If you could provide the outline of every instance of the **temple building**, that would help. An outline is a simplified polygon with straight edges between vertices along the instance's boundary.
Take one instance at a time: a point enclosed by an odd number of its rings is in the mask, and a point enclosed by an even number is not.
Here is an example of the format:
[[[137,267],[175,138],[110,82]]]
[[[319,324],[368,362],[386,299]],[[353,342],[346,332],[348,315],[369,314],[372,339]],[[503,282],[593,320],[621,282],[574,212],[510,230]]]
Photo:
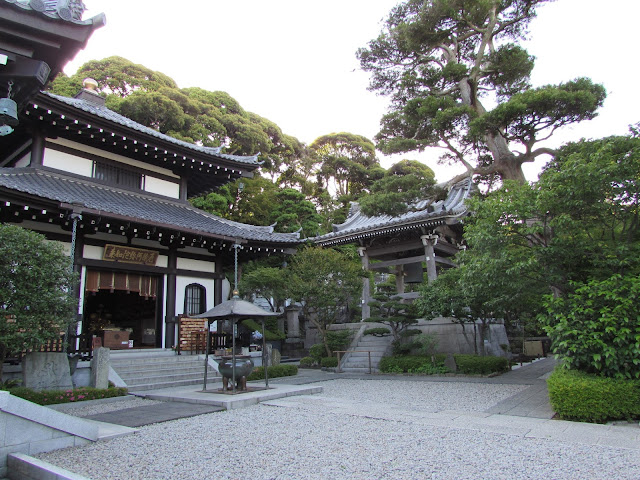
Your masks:
[[[259,227],[228,221],[195,208],[187,201],[233,180],[252,176],[259,166],[258,156],[226,155],[221,148],[204,147],[172,138],[109,110],[90,79],[74,99],[39,91],[84,44],[93,30],[105,23],[103,14],[86,21],[81,20],[83,5],[78,1],[0,0],[0,73],[0,94],[9,108],[0,115],[0,221],[36,231],[65,245],[79,278],[78,336],[91,335],[107,327],[127,332],[128,347],[170,347],[175,344],[177,316],[202,313],[227,298],[229,287],[224,274],[233,270],[236,251],[241,261],[274,253],[292,253],[299,242],[299,234],[275,233],[273,227]],[[27,67],[37,67],[35,75],[23,74]]]
[[[419,283],[434,281],[440,269],[456,266],[451,259],[462,247],[462,221],[468,213],[464,201],[472,194],[474,187],[472,179],[466,179],[450,187],[445,200],[425,199],[414,204],[407,213],[394,217],[385,215],[370,217],[363,214],[358,204],[353,203],[345,223],[333,226],[333,232],[314,238],[315,244],[323,246],[333,246],[343,244],[356,244],[364,269],[377,272],[395,275],[397,295],[409,300],[416,297],[417,293],[411,292],[405,293],[406,284]],[[364,320],[370,317],[369,305],[371,288],[369,279],[365,277],[362,295],[362,316]]]

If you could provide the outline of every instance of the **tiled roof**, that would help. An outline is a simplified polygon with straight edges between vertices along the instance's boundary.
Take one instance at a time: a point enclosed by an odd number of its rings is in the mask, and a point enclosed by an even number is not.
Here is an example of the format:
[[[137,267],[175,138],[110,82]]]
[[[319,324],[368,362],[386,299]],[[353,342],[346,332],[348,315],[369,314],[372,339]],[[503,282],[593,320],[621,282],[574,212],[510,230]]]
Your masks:
[[[42,15],[57,20],[61,20],[76,24],[82,24],[89,25],[97,22],[95,19],[81,20],[86,7],[81,0],[70,0],[66,1],[56,0],[1,0],[5,3],[12,4],[24,10],[37,12]]]
[[[130,218],[133,221],[150,224],[157,224],[176,230],[187,229],[204,235],[208,234],[263,242],[286,243],[300,243],[299,234],[289,233],[274,233],[273,227],[248,225],[224,219],[195,208],[185,201],[169,199],[151,194],[125,190],[91,181],[77,176],[64,174],[44,168],[0,168],[0,187],[63,203],[78,205],[93,211],[100,212],[107,217],[109,213]]]
[[[445,200],[434,202],[426,199],[415,204],[410,212],[394,217],[385,215],[370,217],[365,215],[361,212],[360,207],[356,202],[352,204],[348,217],[344,223],[333,226],[333,232],[313,238],[313,241],[319,244],[346,242],[364,234],[382,233],[407,226],[418,226],[447,219],[461,217],[466,214],[465,199],[469,197],[473,189],[472,179],[466,179],[452,186]]]
[[[170,143],[201,153],[214,156],[223,159],[245,164],[248,166],[258,167],[258,155],[248,156],[232,155],[221,153],[221,147],[207,147],[201,146],[171,137],[151,128],[145,126],[119,114],[102,105],[98,105],[89,101],[77,98],[71,98],[58,95],[47,92],[41,92],[41,94],[56,100],[62,103],[103,119]]]

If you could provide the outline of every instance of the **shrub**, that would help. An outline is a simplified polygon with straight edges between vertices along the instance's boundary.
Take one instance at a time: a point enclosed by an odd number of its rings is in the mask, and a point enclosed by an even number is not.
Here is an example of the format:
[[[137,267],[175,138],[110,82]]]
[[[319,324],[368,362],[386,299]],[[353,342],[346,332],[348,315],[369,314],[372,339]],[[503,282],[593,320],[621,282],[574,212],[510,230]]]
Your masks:
[[[309,352],[309,356],[313,358],[317,363],[319,363],[322,357],[326,355],[326,350],[324,344],[320,343],[322,344],[316,344],[310,347]]]
[[[301,358],[299,363],[301,367],[305,368],[306,367],[311,367],[317,364],[317,361],[312,357],[309,356]]]
[[[616,274],[603,281],[591,280],[585,284],[576,284],[575,293],[569,294],[566,299],[549,297],[545,305],[549,313],[545,328],[553,341],[553,352],[562,356],[566,365],[573,369],[615,378],[630,378],[640,379],[640,317],[638,313],[637,300],[640,296],[640,276],[623,276]]]
[[[88,387],[83,387],[70,390],[45,390],[37,391],[24,387],[17,387],[9,390],[11,394],[37,404],[42,405],[49,405],[74,402],[115,397],[127,395],[127,389],[122,387],[116,388],[99,389]]]
[[[333,352],[340,350],[346,350],[350,343],[352,338],[353,334],[351,330],[340,330],[336,331],[328,331],[326,335],[327,344],[330,350]]]
[[[640,418],[640,381],[635,380],[613,379],[577,371],[557,368],[547,381],[550,401],[553,409],[562,419],[601,423],[609,420],[636,419]]]
[[[337,357],[325,357],[321,359],[321,366],[327,368],[334,368],[338,366],[338,361]]]
[[[298,371],[298,367],[296,365],[284,364],[279,365],[272,365],[268,367],[268,372],[269,378],[275,378],[287,376],[292,376],[297,375]],[[255,367],[251,373],[247,378],[248,381],[259,380],[264,379],[264,367],[260,366],[259,367]]]
[[[366,329],[363,333],[364,335],[381,336],[386,336],[390,334],[390,330],[388,328],[382,327],[378,327],[376,328],[372,328]]]
[[[458,371],[458,373],[467,374],[474,374],[487,375],[493,373],[497,373],[504,372],[509,370],[509,362],[505,357],[485,356],[481,356],[466,354],[455,354],[454,357]]]
[[[444,355],[434,356],[432,361],[432,357],[428,357],[415,355],[403,355],[399,356],[383,357],[379,364],[379,370],[384,373],[424,373],[428,374],[447,373],[447,369],[443,367],[444,359]]]

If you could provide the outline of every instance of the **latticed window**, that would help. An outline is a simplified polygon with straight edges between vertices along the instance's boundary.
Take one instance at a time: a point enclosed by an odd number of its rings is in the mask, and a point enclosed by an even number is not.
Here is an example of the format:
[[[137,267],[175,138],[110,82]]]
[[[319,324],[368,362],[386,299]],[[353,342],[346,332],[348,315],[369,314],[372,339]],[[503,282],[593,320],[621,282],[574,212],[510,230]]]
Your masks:
[[[196,284],[191,284],[186,287],[185,294],[185,305],[184,312],[188,315],[196,315],[204,312],[206,307],[206,289],[202,285]]]
[[[126,188],[135,189],[142,189],[143,174],[141,173],[112,165],[95,162],[93,177],[97,179],[106,181]]]

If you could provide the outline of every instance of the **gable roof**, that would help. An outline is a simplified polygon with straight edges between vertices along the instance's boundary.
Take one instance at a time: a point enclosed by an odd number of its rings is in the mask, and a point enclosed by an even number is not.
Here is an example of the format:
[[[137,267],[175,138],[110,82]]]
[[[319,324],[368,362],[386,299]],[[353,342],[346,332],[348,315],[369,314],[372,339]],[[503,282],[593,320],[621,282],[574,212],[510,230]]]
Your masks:
[[[410,211],[398,216],[383,215],[370,217],[361,212],[359,204],[353,202],[345,223],[332,226],[334,231],[311,239],[318,245],[330,245],[355,242],[360,238],[378,236],[405,229],[425,227],[431,228],[446,223],[454,223],[466,215],[467,211],[464,201],[471,195],[474,187],[470,177],[453,185],[444,200],[433,202],[428,199],[417,202]]]
[[[127,220],[149,226],[230,240],[239,240],[295,245],[300,242],[298,233],[276,233],[271,226],[254,226],[226,220],[196,208],[186,201],[172,199],[143,192],[125,190],[97,182],[78,176],[43,167],[37,168],[0,168],[0,190],[6,189],[19,192],[45,200],[52,200],[62,208],[77,209],[79,213],[104,217],[113,217]]]

